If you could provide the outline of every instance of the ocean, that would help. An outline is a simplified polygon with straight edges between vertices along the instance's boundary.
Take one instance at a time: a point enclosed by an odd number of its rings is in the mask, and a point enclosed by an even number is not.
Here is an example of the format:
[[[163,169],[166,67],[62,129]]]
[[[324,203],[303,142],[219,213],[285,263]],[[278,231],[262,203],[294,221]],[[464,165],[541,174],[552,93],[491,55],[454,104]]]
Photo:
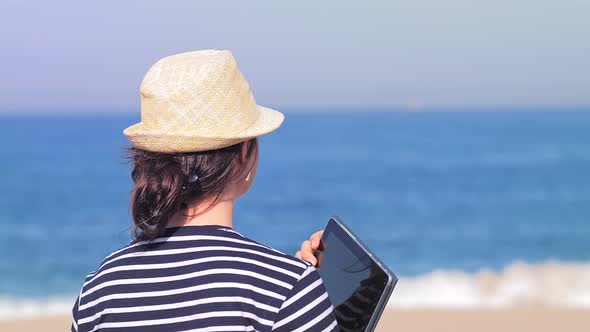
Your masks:
[[[283,128],[261,139],[259,170],[252,190],[237,203],[234,228],[246,236],[291,254],[313,232],[323,228],[331,215],[339,215],[400,278],[389,305],[405,307],[467,307],[529,305],[590,306],[590,112],[559,111],[389,112],[287,112]],[[131,241],[128,196],[131,187],[130,168],[124,156],[128,143],[121,130],[139,120],[139,114],[0,114],[0,318],[68,312],[86,274],[96,269],[104,256]]]

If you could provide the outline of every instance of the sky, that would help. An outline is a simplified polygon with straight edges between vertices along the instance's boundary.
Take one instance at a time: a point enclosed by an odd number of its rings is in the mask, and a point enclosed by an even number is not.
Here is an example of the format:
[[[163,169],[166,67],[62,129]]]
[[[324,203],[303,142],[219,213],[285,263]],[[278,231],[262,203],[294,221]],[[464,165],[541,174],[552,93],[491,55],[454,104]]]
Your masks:
[[[315,1],[110,1],[35,1],[3,0],[0,6],[0,111],[134,111],[139,109],[139,84],[150,66],[160,58],[172,54],[201,49],[228,49],[232,51],[251,86],[259,104],[280,109],[356,109],[516,107],[590,106],[590,0],[509,0]]]

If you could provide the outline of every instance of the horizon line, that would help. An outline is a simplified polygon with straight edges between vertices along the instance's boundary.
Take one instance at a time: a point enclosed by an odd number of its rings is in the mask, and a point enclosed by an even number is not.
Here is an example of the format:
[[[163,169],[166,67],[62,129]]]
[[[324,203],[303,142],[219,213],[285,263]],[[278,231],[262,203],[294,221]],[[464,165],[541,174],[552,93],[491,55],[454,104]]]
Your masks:
[[[286,113],[326,113],[330,112],[353,113],[399,112],[400,113],[445,112],[524,112],[547,111],[575,111],[579,112],[590,111],[590,105],[559,105],[489,105],[433,106],[414,107],[402,106],[371,106],[367,107],[359,106],[323,106],[313,107],[309,106],[299,107],[269,107]],[[65,114],[118,114],[125,115],[140,114],[140,107],[118,107],[100,108],[76,108],[54,109],[50,108],[44,109],[32,107],[30,108],[15,108],[11,110],[6,110],[0,109],[0,114]]]

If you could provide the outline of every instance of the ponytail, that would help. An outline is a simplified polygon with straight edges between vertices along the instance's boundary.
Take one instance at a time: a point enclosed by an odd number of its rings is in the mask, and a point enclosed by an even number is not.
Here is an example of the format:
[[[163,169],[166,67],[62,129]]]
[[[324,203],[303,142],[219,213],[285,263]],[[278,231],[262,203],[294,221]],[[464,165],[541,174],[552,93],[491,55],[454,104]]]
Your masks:
[[[154,162],[148,163],[139,163],[133,173],[133,179],[135,184],[131,194],[131,206],[132,216],[135,223],[137,236],[140,234],[148,238],[155,238],[165,227],[164,221],[170,219],[180,208],[184,200],[182,187],[185,176],[178,162],[171,158],[150,158]],[[136,155],[144,154],[146,153],[137,151]],[[137,156],[142,159],[147,156]]]

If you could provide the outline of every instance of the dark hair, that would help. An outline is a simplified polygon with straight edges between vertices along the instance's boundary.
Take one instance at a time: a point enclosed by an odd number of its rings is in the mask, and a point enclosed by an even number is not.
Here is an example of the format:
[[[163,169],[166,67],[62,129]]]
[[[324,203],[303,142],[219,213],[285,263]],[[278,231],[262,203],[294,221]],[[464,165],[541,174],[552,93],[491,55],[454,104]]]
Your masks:
[[[131,192],[130,207],[134,225],[133,235],[137,238],[146,239],[153,239],[162,233],[171,217],[186,206],[187,201],[197,202],[212,199],[209,209],[217,203],[228,184],[234,181],[239,181],[243,179],[253,166],[258,149],[258,143],[256,138],[250,140],[247,155],[248,162],[244,164],[238,163],[244,142],[220,149],[200,152],[178,153],[168,153],[152,152],[131,147],[128,156],[133,168],[131,176],[134,184]]]

